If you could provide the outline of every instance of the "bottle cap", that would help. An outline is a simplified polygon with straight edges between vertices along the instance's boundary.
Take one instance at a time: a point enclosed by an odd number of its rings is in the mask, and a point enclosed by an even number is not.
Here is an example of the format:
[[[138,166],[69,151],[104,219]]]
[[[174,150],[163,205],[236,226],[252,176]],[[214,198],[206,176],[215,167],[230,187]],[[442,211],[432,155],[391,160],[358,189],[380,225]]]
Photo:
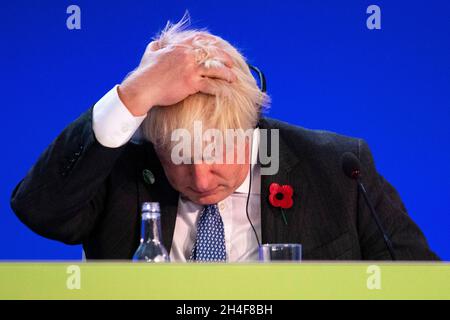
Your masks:
[[[156,217],[160,215],[160,207],[159,202],[143,202],[142,205],[142,215],[146,215],[150,214],[152,217]]]

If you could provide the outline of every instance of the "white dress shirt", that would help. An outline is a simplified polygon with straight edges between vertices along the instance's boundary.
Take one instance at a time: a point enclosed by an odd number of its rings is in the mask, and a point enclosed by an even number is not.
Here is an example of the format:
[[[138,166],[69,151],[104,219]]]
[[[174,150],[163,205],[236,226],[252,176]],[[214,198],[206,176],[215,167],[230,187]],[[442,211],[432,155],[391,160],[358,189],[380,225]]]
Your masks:
[[[247,218],[246,211],[247,196],[250,196],[248,210],[250,219],[255,229],[259,239],[261,239],[260,187],[261,183],[260,167],[256,163],[259,140],[259,130],[255,128],[253,137],[252,154],[252,176],[251,191],[249,195],[249,189],[250,171],[243,183],[230,196],[218,203],[219,209],[224,225],[227,262],[254,261],[258,260],[258,244],[253,230]],[[116,85],[94,105],[93,112],[93,130],[97,140],[106,147],[115,148],[126,144],[132,137],[136,137],[137,131],[146,116],[134,117],[119,98]],[[197,222],[204,206],[194,203],[180,194],[175,227],[170,254],[171,262],[182,262],[188,260],[195,242],[197,229]]]

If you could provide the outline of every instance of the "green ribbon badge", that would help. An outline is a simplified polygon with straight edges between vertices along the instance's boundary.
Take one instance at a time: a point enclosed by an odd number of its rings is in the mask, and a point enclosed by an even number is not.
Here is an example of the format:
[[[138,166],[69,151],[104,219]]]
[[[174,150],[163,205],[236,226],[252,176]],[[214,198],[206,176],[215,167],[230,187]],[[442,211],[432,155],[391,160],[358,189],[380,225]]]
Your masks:
[[[143,172],[143,178],[145,182],[146,183],[150,185],[154,184],[155,180],[154,174],[148,169],[144,169]]]

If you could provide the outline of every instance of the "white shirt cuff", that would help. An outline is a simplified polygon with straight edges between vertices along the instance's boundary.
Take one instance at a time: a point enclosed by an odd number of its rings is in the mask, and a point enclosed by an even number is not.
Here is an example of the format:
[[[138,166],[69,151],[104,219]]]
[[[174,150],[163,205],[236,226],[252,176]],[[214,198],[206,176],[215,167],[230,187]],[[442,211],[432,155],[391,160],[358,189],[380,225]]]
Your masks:
[[[144,120],[147,115],[139,116],[133,116],[120,99],[117,91],[118,85],[116,85],[95,104],[93,108],[93,130],[96,138],[99,143],[106,147],[115,148],[122,146],[128,142]]]

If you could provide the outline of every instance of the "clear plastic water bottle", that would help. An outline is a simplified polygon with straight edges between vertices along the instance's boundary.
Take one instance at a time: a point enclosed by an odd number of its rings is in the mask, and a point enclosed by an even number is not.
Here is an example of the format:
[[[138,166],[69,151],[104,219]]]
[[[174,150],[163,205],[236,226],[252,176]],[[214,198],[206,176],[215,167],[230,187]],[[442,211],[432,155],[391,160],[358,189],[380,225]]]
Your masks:
[[[140,245],[135,253],[133,257],[133,261],[142,262],[152,262],[156,263],[163,262],[169,262],[170,260],[168,253],[161,241],[160,207],[158,202],[143,202],[142,207],[141,241]]]

